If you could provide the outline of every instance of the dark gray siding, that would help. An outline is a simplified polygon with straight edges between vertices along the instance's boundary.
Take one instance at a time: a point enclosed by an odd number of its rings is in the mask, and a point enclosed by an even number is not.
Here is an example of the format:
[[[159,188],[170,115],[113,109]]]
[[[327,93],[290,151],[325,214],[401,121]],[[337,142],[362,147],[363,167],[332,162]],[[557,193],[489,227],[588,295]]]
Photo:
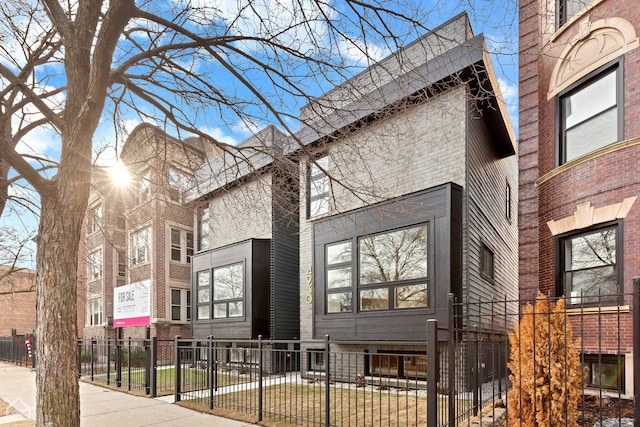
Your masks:
[[[281,174],[276,171],[273,175],[273,210],[272,215],[273,221],[271,247],[271,308],[270,331],[272,339],[294,339],[300,337],[299,262],[299,208],[298,197],[299,191],[297,182],[286,178],[290,174]]]
[[[333,339],[352,340],[372,339],[377,340],[409,340],[424,339],[427,319],[436,318],[444,328],[448,325],[448,293],[461,290],[461,205],[461,188],[455,184],[449,183],[346,213],[314,224],[314,338],[320,338],[327,334]],[[428,223],[428,273],[430,306],[426,308],[361,312],[343,313],[325,314],[324,248],[326,244],[365,235],[423,223]]]
[[[202,338],[212,335],[217,339],[240,339],[257,338],[258,334],[268,337],[269,331],[268,327],[270,284],[270,241],[266,239],[252,239],[246,241],[198,254],[192,258],[192,283],[194,283],[194,292],[192,292],[192,307],[194,307],[193,338]],[[235,318],[197,320],[197,292],[196,272],[243,261],[245,267],[244,300],[244,316]]]
[[[466,302],[473,303],[480,300],[487,301],[493,298],[504,299],[515,299],[518,295],[518,245],[517,222],[518,178],[517,159],[515,155],[501,158],[501,154],[495,147],[492,131],[478,112],[470,105],[471,112],[468,116],[468,214],[466,260],[467,272],[465,294]],[[481,248],[483,244],[494,252],[494,281],[489,280],[481,275],[480,268]],[[511,219],[506,216],[506,188],[508,182],[511,193]],[[470,314],[473,314],[473,306],[469,306]],[[496,325],[485,325],[490,328]]]

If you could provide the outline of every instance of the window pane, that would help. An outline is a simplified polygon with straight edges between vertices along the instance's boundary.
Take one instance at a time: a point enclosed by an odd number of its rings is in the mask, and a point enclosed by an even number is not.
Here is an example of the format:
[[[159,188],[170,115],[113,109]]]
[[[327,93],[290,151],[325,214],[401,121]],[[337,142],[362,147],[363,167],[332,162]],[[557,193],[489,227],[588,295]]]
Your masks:
[[[428,288],[426,284],[421,284],[417,285],[403,286],[395,288],[395,308],[424,307],[428,307]]]
[[[243,305],[241,301],[239,302],[229,302],[228,305],[228,316],[231,317],[241,317],[243,314]]]
[[[360,239],[360,252],[359,256],[360,266],[360,283],[365,284],[386,282],[426,277],[427,273],[427,230],[425,225],[412,228],[367,237]]]
[[[198,287],[205,287],[209,286],[210,282],[210,271],[208,270],[204,270],[206,271],[201,271],[197,272],[197,281]]]
[[[327,260],[326,264],[329,265],[343,263],[351,261],[351,242],[345,242],[343,243],[333,244],[327,246]]]
[[[385,355],[382,354],[378,355],[371,355],[371,373],[373,374],[398,376],[398,356],[394,355]]]
[[[617,119],[618,112],[616,107],[606,111],[601,114],[583,122],[568,130],[565,135],[566,153],[566,162],[596,150],[613,143],[618,140],[617,131],[618,124]]]
[[[214,318],[226,318],[227,316],[227,304],[225,303],[221,303],[219,304],[214,304]]]
[[[204,303],[209,302],[210,298],[209,288],[203,288],[198,290],[198,303]]]
[[[343,292],[339,293],[329,293],[327,296],[327,313],[352,312],[352,292]]]
[[[368,289],[360,291],[360,310],[364,311],[377,310],[384,310],[389,309],[389,295],[388,288],[379,288],[375,289]]]
[[[200,305],[202,306],[198,306],[198,319],[209,319],[210,317],[210,309],[209,305]]]
[[[176,289],[172,289],[174,290],[171,290],[171,304],[174,305],[180,305],[181,303],[181,291]]]
[[[347,268],[331,269],[327,271],[327,288],[331,289],[334,288],[340,288],[351,287],[351,267],[345,267]]]
[[[242,263],[214,269],[213,283],[214,289],[214,294],[213,296],[215,301],[230,299],[243,298],[243,292],[244,282],[243,273],[244,267]]]
[[[174,320],[181,320],[181,308],[178,304],[178,306],[172,306],[171,309],[171,319]]]
[[[310,202],[310,217],[321,215],[329,212],[329,199],[318,199]]]
[[[566,290],[571,298],[570,303],[574,304],[604,301],[616,301],[619,290],[616,263],[617,259],[616,244],[616,228],[608,228],[593,233],[572,238],[565,240],[565,258],[564,262]],[[588,298],[580,299],[581,295]]]
[[[616,79],[617,71],[613,70],[601,78],[589,84],[582,89],[564,98],[563,102],[566,118],[566,128],[570,128],[575,125],[601,113],[616,105]]]
[[[404,356],[404,370],[405,376],[413,378],[426,378],[426,374],[427,362],[426,356]]]
[[[604,358],[600,362],[594,361],[591,365],[590,385],[599,386],[610,389],[620,389],[621,381],[624,371],[621,363],[617,363],[616,359],[610,358]]]

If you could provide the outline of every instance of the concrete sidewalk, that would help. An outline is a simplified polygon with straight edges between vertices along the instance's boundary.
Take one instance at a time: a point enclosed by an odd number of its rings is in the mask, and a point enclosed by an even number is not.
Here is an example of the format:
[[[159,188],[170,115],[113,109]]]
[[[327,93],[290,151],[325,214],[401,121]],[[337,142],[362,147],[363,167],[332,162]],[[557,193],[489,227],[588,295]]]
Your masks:
[[[171,426],[182,427],[187,426],[246,427],[252,424],[201,413],[172,404],[160,399],[154,399],[135,396],[122,392],[115,391],[85,383],[80,381],[81,426],[125,426],[129,427],[144,426]],[[23,421],[27,419],[35,420],[35,405],[36,399],[35,372],[28,368],[0,362],[0,398],[17,410],[21,414],[8,415],[0,412],[0,425]]]

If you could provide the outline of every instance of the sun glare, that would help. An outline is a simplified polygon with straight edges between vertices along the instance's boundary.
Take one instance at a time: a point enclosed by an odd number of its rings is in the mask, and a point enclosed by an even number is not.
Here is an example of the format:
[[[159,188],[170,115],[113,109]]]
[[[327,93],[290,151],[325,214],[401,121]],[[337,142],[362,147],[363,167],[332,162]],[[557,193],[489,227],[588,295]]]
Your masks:
[[[126,187],[130,184],[131,178],[130,180],[130,175],[126,167],[123,164],[119,163],[115,165],[108,168],[108,172],[112,182],[117,186],[121,188]]]

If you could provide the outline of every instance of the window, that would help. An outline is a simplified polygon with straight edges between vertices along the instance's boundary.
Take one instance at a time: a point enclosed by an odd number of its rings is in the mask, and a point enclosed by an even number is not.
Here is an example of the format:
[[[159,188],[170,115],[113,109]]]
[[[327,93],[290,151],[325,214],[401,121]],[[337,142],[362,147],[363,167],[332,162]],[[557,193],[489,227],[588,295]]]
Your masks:
[[[244,267],[243,263],[239,263],[226,266],[213,269],[213,318],[239,317],[243,316],[244,278]]]
[[[96,298],[89,301],[88,319],[89,323],[88,324],[92,326],[102,325],[102,316],[103,312],[102,307],[102,298]]]
[[[620,74],[621,66],[616,66],[603,72],[561,95],[559,104],[561,128],[559,158],[559,164],[563,164],[600,148],[618,141],[622,138],[622,94],[618,82],[622,82]]]
[[[209,269],[204,271],[200,271],[196,273],[197,309],[197,319],[201,320],[204,319],[210,319],[210,290],[211,286],[210,281],[211,273]]]
[[[198,209],[197,230],[198,235],[197,248],[198,251],[205,250],[209,248],[209,209],[207,208]]]
[[[124,251],[118,250],[117,253],[117,268],[118,266],[117,272],[118,276],[123,277],[126,275],[126,266],[127,264],[126,255]]]
[[[98,232],[102,227],[102,221],[103,217],[102,212],[102,205],[99,204],[91,208],[89,212],[88,225],[89,233]]]
[[[150,226],[145,228],[131,234],[131,259],[133,265],[145,263],[149,261],[150,253]]]
[[[94,280],[98,279],[102,277],[102,249],[99,249],[89,254],[88,265],[88,280]]]
[[[616,226],[610,226],[565,237],[560,240],[560,250],[563,293],[568,296],[570,305],[583,304],[619,303],[621,290],[618,274],[618,245],[620,244]]]
[[[124,216],[119,214],[118,215],[116,219],[116,225],[119,230],[125,230],[126,225],[126,221]]]
[[[318,349],[308,349],[308,361],[309,371],[325,371],[325,355],[324,350]]]
[[[373,375],[389,376],[407,378],[426,378],[426,355],[422,354],[402,354],[384,353],[382,350],[380,353],[370,355],[370,365],[369,371]]]
[[[360,238],[326,245],[325,256],[326,312],[331,313],[384,310],[428,307],[427,252],[427,225],[420,225],[409,228],[381,233]],[[359,275],[354,279],[354,266],[352,250],[354,242],[358,242],[358,253],[357,258]],[[357,309],[353,304],[354,285],[357,291]]]
[[[190,263],[193,252],[193,233],[183,230],[171,228],[170,233],[170,240],[171,260],[184,263]]]
[[[558,0],[558,25],[561,26],[570,20],[589,5],[593,0]]]
[[[307,213],[309,218],[319,216],[329,212],[330,200],[330,181],[327,174],[329,166],[328,156],[317,159],[309,164],[308,174],[309,178],[308,183],[308,211]]]
[[[505,216],[508,221],[511,222],[512,218],[512,200],[511,187],[509,182],[507,180],[505,187]]]
[[[191,300],[190,302],[191,295],[190,291],[185,289],[171,289],[171,295],[170,300],[171,308],[171,321],[189,321],[191,318]]]
[[[587,374],[587,386],[620,391],[624,392],[625,388],[624,381],[625,364],[624,363],[624,356],[620,355],[611,355],[583,354],[583,366]]]
[[[150,178],[151,175],[149,169],[139,177],[137,185],[137,199],[136,201],[138,205],[149,200],[150,198],[150,191],[151,187]]]
[[[480,263],[481,261],[480,269],[481,275],[485,278],[492,281],[494,280],[494,254],[485,244],[481,244],[481,258]]]
[[[179,202],[183,193],[191,187],[193,186],[193,179],[188,175],[177,169],[173,167],[170,167],[167,174],[167,179],[169,194],[169,196],[172,201]]]

